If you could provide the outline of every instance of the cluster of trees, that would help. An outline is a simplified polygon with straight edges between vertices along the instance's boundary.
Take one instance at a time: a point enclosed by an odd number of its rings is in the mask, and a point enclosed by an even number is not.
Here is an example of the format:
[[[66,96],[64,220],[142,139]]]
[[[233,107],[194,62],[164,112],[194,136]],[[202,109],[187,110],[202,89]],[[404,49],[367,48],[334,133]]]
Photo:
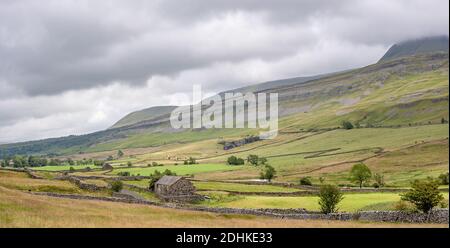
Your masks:
[[[12,166],[16,168],[27,167],[40,167],[45,166],[50,164],[48,163],[50,162],[45,158],[34,156],[12,156],[14,157],[9,157],[4,159],[0,161],[0,163],[2,167],[7,167]],[[54,160],[49,161],[52,163],[56,162]]]
[[[196,161],[196,159],[192,157],[189,157],[188,159],[184,161],[184,165],[187,165],[198,164]]]
[[[274,178],[276,174],[276,170],[272,166],[268,164],[268,160],[267,159],[263,157],[259,157],[258,155],[252,155],[252,154],[247,156],[247,163],[254,166],[258,166],[263,165],[263,166],[260,173],[260,179],[264,179],[269,181],[269,182]],[[243,165],[245,164],[245,160],[241,158],[239,158],[235,156],[229,156],[227,160],[227,164],[232,165]]]

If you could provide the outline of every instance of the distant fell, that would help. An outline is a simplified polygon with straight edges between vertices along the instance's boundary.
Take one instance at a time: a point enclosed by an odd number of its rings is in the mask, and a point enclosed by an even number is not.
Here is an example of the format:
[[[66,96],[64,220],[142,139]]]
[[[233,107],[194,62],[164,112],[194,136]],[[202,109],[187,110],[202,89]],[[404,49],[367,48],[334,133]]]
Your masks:
[[[152,120],[160,118],[171,113],[176,107],[177,106],[154,106],[156,107],[152,107],[145,109],[133,112],[127,115],[121,119],[110,128],[116,128],[128,126],[139,123],[139,122]]]
[[[402,57],[408,56],[425,53],[438,52],[449,52],[449,36],[438,36],[428,37],[411,40],[401,42],[392,46],[380,60],[381,62],[386,61]]]

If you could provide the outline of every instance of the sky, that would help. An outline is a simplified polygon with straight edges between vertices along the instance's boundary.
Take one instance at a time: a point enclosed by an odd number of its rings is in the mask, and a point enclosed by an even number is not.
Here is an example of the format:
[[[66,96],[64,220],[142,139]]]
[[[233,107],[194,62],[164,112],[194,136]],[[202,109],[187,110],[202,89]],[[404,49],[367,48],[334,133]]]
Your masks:
[[[449,35],[449,0],[345,0],[337,1],[305,0],[268,1],[262,0],[193,0],[135,1],[43,0],[0,0],[0,143],[7,143],[89,133],[107,128],[130,112],[153,106],[188,104],[193,84],[200,84],[205,92],[209,94],[261,82],[299,76],[308,76],[365,66],[376,62],[392,44],[405,40],[437,35]]]

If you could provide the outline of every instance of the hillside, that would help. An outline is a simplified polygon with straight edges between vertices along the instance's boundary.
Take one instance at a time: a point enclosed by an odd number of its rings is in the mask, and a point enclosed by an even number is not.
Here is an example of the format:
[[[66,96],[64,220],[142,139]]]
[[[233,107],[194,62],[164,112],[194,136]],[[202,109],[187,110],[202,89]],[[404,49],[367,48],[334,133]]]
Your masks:
[[[262,92],[279,92],[280,128],[282,132],[316,129],[336,128],[344,120],[349,120],[363,127],[376,126],[380,127],[422,125],[430,123],[440,123],[442,118],[448,120],[448,53],[438,52],[414,55],[380,62],[363,68],[327,75],[314,77],[307,80],[297,78],[279,83],[266,83],[256,88]],[[0,144],[0,157],[16,154],[49,154],[60,155],[114,150],[119,149],[153,147],[174,143],[186,143],[211,139],[239,137],[256,132],[254,130],[240,129],[206,130],[172,130],[168,121],[168,112],[173,106],[151,108],[129,114],[109,129],[91,134],[12,144]],[[268,84],[273,88],[266,89]]]
[[[410,40],[399,43],[392,46],[381,59],[380,61],[386,61],[407,56],[418,54],[436,52],[448,52],[449,48],[449,36],[436,36],[434,37],[427,37],[419,39]]]
[[[152,107],[138,111],[133,112],[127,115],[114,124],[110,129],[118,128],[121,127],[128,126],[139,123],[139,122],[153,120],[160,118],[169,114],[177,107],[175,106],[155,106],[157,107]]]

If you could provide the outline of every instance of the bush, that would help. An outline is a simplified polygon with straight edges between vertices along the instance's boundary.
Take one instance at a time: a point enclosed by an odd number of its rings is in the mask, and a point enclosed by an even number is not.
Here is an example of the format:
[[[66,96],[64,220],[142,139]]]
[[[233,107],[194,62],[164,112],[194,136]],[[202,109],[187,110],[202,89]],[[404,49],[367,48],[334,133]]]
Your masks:
[[[114,192],[119,192],[123,189],[123,185],[122,181],[116,180],[118,181],[114,181],[111,183],[111,187]]]
[[[441,185],[449,185],[449,172],[445,172],[447,173],[440,174],[438,178],[440,182]]]
[[[319,203],[322,213],[327,214],[337,212],[338,210],[337,206],[342,199],[343,199],[343,195],[338,187],[334,185],[324,185],[320,187],[319,198]]]
[[[187,165],[197,164],[196,159],[192,157],[189,157],[188,159],[184,161],[184,164]]]
[[[231,156],[227,159],[227,163],[230,165],[243,165],[245,163],[244,159],[236,157],[237,156]]]
[[[300,185],[311,186],[312,186],[312,181],[311,183],[310,177],[304,177],[300,179]]]
[[[444,199],[442,195],[439,191],[439,182],[430,178],[424,180],[415,180],[411,185],[411,189],[406,193],[401,195],[402,200],[410,202],[415,205],[417,209],[427,214],[430,211],[436,206]]]
[[[128,167],[131,167],[132,166],[132,162],[130,161],[128,161],[127,164]]]
[[[375,181],[374,185],[373,183],[374,188],[378,188],[383,187],[385,186],[384,177],[384,175],[377,173],[373,176],[373,178]]]
[[[70,171],[72,172],[75,171],[74,167],[70,167],[69,170]]]
[[[120,172],[116,174],[119,176],[130,176],[130,172],[124,171],[125,172]]]
[[[342,124],[341,124],[344,129],[349,130],[354,128],[353,124],[349,121],[343,121]]]
[[[415,207],[408,202],[401,200],[400,200],[393,206],[394,210],[404,212],[413,212]]]

